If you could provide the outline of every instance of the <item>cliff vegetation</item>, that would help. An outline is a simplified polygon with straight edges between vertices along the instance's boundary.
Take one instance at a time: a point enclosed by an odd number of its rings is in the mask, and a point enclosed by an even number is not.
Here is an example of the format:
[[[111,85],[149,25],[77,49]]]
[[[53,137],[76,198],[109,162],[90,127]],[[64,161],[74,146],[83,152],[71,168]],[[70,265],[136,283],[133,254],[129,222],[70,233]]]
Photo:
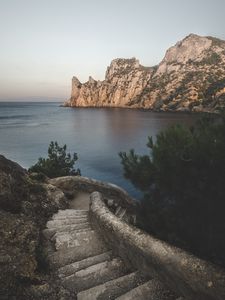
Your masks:
[[[200,256],[225,266],[225,240],[224,236],[225,224],[224,214],[225,206],[225,128],[225,118],[217,119],[205,117],[193,127],[189,128],[179,125],[171,127],[158,134],[155,142],[150,136],[147,145],[149,149],[149,155],[137,155],[133,149],[127,153],[121,151],[120,155],[124,170],[125,177],[129,179],[136,187],[143,191],[143,199],[140,204],[139,226],[159,238],[184,248]]]

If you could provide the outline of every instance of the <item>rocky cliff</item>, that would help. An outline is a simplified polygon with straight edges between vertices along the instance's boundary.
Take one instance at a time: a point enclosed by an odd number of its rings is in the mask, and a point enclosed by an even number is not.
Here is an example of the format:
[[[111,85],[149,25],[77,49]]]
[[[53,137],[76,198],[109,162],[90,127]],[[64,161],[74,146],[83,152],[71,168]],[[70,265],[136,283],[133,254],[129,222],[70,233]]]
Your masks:
[[[106,72],[105,80],[101,81],[97,81],[90,77],[88,82],[82,84],[75,76],[72,80],[72,89],[71,98],[64,103],[65,106],[78,107],[120,107],[141,108],[164,111],[204,111],[217,112],[224,108],[225,104],[225,41],[210,37],[203,37],[191,34],[185,38],[174,46],[168,49],[162,61],[157,66],[151,67],[145,67],[141,65],[138,60],[134,58],[128,59],[116,59],[112,61]]]
[[[42,244],[41,231],[44,227],[46,222],[52,214],[63,208],[67,207],[68,202],[63,192],[52,185],[38,182],[31,177],[22,167],[0,155],[0,234],[1,238],[0,249],[0,299],[4,300],[11,299],[22,299],[27,300],[34,299],[65,299],[59,297],[64,291],[57,289],[46,272],[45,255]]]

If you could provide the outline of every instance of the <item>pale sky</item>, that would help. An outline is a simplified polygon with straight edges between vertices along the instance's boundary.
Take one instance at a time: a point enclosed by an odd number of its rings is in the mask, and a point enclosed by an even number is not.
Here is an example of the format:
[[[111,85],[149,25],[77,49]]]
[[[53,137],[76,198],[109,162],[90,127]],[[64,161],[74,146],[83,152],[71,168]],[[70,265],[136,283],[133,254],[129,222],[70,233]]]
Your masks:
[[[100,80],[104,79],[106,68],[112,59],[119,57],[127,58],[134,57],[138,58],[143,65],[151,66],[159,63],[165,54],[166,49],[192,32],[204,36],[211,35],[225,40],[225,0],[110,0],[0,0],[0,101],[7,100],[48,100],[52,98],[56,100],[69,98],[70,93],[72,76],[76,76],[83,82],[87,81],[89,75]]]

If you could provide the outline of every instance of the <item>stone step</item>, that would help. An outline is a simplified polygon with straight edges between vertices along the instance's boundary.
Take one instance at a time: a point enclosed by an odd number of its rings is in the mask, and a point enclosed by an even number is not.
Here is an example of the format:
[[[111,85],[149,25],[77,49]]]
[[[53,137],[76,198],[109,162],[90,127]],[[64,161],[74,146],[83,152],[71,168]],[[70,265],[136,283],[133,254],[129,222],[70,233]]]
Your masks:
[[[68,225],[79,224],[88,222],[88,218],[84,217],[86,218],[77,218],[61,219],[51,220],[47,222],[47,225],[46,225],[48,229],[55,228],[61,228],[63,226]]]
[[[89,214],[89,210],[85,210],[71,209],[67,209],[63,210],[59,210],[54,216],[58,215],[59,216],[63,216],[67,215],[65,216],[78,215],[87,215]]]
[[[88,217],[89,215],[89,211],[87,210],[83,211],[81,210],[69,209],[67,210],[59,210],[56,214],[55,213],[52,217],[53,220],[57,219],[66,218],[74,218],[78,217],[82,218],[83,217]]]
[[[112,259],[113,255],[112,251],[108,251],[98,255],[86,258],[86,259],[73,263],[65,266],[58,269],[58,277],[61,278],[71,275],[80,270],[96,264],[100,263],[104,261],[108,261]]]
[[[173,293],[166,289],[164,285],[156,279],[153,279],[139,286],[120,296],[115,299],[118,300],[166,300],[175,300],[176,298]]]
[[[111,280],[122,276],[128,273],[128,271],[124,264],[120,258],[115,258],[110,261],[105,261],[78,271],[72,275],[65,277],[61,280],[63,287],[67,289],[72,292],[76,293],[104,283]]]
[[[69,225],[65,225],[60,228],[56,228],[46,229],[43,230],[43,234],[46,239],[51,239],[56,233],[63,232],[71,232],[71,231],[75,232],[76,230],[85,229],[91,229],[90,224],[89,222],[85,222],[87,223],[75,224]]]
[[[60,215],[56,214],[55,216],[54,214],[51,220],[62,220],[73,219],[84,218],[88,219],[89,217],[89,215],[79,215],[75,214],[71,215],[65,215],[67,214],[63,215]]]
[[[77,242],[78,246],[69,248],[64,249],[64,248],[59,250],[53,254],[49,256],[49,261],[51,266],[57,268],[76,262],[85,259],[89,257],[98,255],[108,251],[109,250],[105,244],[94,231],[88,238],[82,238],[82,236],[81,235]]]
[[[73,235],[72,234],[76,235],[78,233],[82,232],[93,231],[93,229],[94,228],[90,227],[90,223],[85,223],[83,224],[79,224],[79,226],[73,227],[75,226],[71,226],[69,229],[66,225],[66,229],[64,231],[64,227],[56,230],[54,228],[55,233],[54,234],[51,238],[51,241],[55,241],[56,237],[62,235],[66,234],[65,233],[69,234]],[[49,229],[47,230],[51,231],[54,229]],[[80,227],[82,228],[79,228]]]
[[[95,235],[95,231],[93,230],[89,231],[79,232],[64,232],[56,233],[54,236],[55,242],[55,246],[56,250],[66,250],[67,248],[76,247],[80,245],[84,241],[92,239],[92,236]]]
[[[140,273],[140,272],[137,271],[109,281],[108,281],[102,284],[89,289],[78,293],[77,296],[77,300],[97,300],[114,299],[122,294],[123,294],[141,284],[147,280],[147,279],[143,277]]]
[[[56,213],[59,214],[88,214],[89,212],[89,210],[87,209],[76,209],[68,208],[66,209],[61,209]]]

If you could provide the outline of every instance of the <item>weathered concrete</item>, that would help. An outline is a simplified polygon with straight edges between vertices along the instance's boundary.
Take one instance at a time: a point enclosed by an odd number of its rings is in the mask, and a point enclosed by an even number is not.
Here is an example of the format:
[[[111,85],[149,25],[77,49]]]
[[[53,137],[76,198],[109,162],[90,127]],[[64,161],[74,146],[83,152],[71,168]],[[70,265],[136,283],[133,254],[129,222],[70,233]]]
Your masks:
[[[61,219],[48,221],[47,226],[47,228],[51,229],[52,228],[61,228],[62,226],[71,225],[80,224],[88,222],[88,217],[81,217],[83,218],[78,217],[80,218],[75,218]]]
[[[105,261],[88,267],[84,269],[78,271],[72,275],[62,278],[62,283],[64,287],[71,291],[76,292],[82,291],[90,288],[100,284],[106,282],[124,275],[128,273],[128,271],[126,267],[120,258],[115,258],[110,261]]]
[[[87,218],[86,219],[88,218],[88,215],[76,215],[68,214],[62,215],[58,214],[60,215],[53,215],[55,216],[51,219],[54,220],[62,220],[77,219]]]
[[[90,193],[84,192],[78,192],[73,199],[71,199],[70,203],[70,207],[71,209],[82,210],[89,210],[90,197]]]
[[[101,195],[98,191],[91,194],[91,201],[90,216],[92,221],[104,237],[105,241],[126,261],[131,264],[136,268],[147,274],[151,274],[154,277],[159,279],[179,295],[183,295],[186,299],[207,300],[225,300],[225,274],[223,270],[216,266],[198,258],[182,250],[156,239],[139,229],[127,224],[122,221],[109,211],[105,204]]]
[[[94,287],[81,292],[77,294],[77,300],[88,300],[99,299],[97,300],[113,299],[118,296],[123,294],[131,290],[143,282],[147,281],[146,280],[139,272],[133,272],[131,273],[123,276]]]
[[[167,300],[175,300],[174,295],[169,290],[165,290],[164,286],[158,280],[154,279],[151,280],[129,291],[123,295],[115,299],[118,300]]]
[[[55,244],[56,250],[60,250],[67,249],[73,247],[79,246],[87,241],[89,241],[95,238],[96,234],[94,230],[89,230],[91,231],[77,232],[70,232],[56,233],[54,239],[55,237]]]
[[[80,210],[74,209],[66,209],[62,210],[59,210],[57,214],[56,214],[52,217],[53,219],[59,216],[87,216],[89,214],[89,210],[82,210],[78,209]]]
[[[60,228],[57,227],[43,230],[43,234],[45,238],[52,238],[55,234],[57,232],[66,232],[79,230],[84,229],[91,229],[90,224],[91,223],[88,222],[84,223],[68,225],[61,226]]]
[[[76,191],[79,197],[80,190],[86,193],[91,193],[95,191],[101,192],[104,196],[117,202],[117,204],[123,207],[127,207],[129,209],[136,206],[136,203],[134,199],[130,197],[128,193],[124,190],[118,186],[113,184],[103,182],[85,177],[77,176],[68,176],[64,177],[60,177],[49,180],[49,183],[61,189],[66,193],[70,193],[74,192],[76,198]]]
[[[76,246],[68,248],[68,247],[61,249],[54,253],[49,257],[50,263],[53,267],[58,268],[67,264],[68,264],[93,256],[100,254],[104,252],[108,251],[108,249],[104,242],[100,239],[96,233],[90,236],[90,238],[84,238],[81,236],[77,239]]]
[[[109,251],[98,255],[89,257],[85,259],[62,267],[58,269],[58,276],[61,278],[71,275],[82,269],[86,268],[91,266],[102,262],[111,260],[113,257],[112,251]]]

